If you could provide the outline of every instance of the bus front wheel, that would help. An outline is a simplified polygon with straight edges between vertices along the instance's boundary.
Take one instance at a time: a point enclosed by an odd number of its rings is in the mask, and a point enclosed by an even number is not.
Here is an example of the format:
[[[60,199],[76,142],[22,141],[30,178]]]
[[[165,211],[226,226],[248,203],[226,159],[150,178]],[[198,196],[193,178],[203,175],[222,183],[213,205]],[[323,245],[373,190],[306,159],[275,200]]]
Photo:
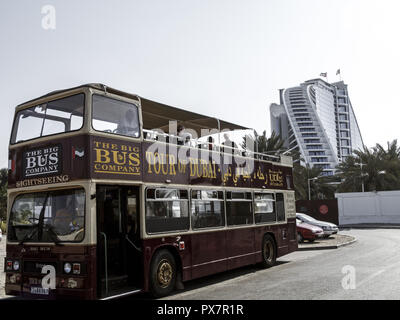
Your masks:
[[[265,268],[269,268],[273,266],[275,264],[276,260],[277,253],[276,252],[276,247],[275,242],[272,236],[268,234],[267,233],[264,237],[262,245],[262,266]]]
[[[177,272],[176,263],[174,258],[172,254],[167,250],[160,250],[155,253],[151,263],[150,274],[150,289],[153,296],[157,298],[165,296],[171,293],[175,287],[176,277]]]

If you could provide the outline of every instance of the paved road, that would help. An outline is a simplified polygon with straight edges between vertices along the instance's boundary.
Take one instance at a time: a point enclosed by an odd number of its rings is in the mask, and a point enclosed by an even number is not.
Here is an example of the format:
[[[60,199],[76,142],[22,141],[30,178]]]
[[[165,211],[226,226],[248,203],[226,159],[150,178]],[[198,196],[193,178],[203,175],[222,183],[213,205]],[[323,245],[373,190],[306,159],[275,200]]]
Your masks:
[[[198,299],[233,299],[237,300],[306,299],[400,299],[400,229],[382,229],[366,230],[352,229],[341,233],[355,236],[359,240],[351,245],[332,250],[295,252],[278,260],[278,265],[270,269],[265,270],[249,267],[215,276],[189,282],[186,286],[185,290],[163,299],[185,299],[189,300]]]
[[[341,233],[357,237],[357,242],[339,249],[312,251],[298,251],[279,259],[275,267],[265,270],[252,266],[192,281],[185,284],[185,289],[163,299],[177,300],[181,299],[192,300],[196,299],[213,300],[233,299],[239,300],[299,299],[400,299],[400,229],[364,229],[366,230],[352,229]],[[4,298],[4,275],[3,270],[5,239],[0,242],[0,298]],[[147,298],[147,294],[129,298],[133,300]],[[350,276],[355,273],[355,279]]]

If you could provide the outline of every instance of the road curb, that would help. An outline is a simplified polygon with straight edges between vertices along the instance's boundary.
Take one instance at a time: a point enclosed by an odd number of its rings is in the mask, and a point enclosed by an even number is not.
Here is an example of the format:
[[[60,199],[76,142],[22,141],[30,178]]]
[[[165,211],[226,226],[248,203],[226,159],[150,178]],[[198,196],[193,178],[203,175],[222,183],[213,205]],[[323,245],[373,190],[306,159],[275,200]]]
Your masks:
[[[302,251],[319,250],[326,250],[337,249],[344,246],[350,245],[357,241],[357,239],[353,237],[354,238],[346,242],[336,245],[323,246],[309,247],[298,248],[297,252],[298,251]]]
[[[354,239],[344,243],[337,245],[337,249],[338,248],[345,246],[350,245],[357,241],[357,240],[355,237]]]

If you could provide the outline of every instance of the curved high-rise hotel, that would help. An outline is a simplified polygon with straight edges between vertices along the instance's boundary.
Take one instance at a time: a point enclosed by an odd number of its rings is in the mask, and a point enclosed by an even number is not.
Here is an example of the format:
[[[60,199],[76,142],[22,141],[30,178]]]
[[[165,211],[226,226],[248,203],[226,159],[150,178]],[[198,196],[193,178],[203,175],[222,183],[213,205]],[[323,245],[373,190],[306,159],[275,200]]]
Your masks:
[[[280,104],[270,104],[271,130],[281,135],[285,142],[285,146],[290,149],[298,149],[306,163],[312,167],[319,167],[323,169],[323,175],[334,175],[335,167],[355,150],[363,149],[363,143],[359,127],[350,101],[346,84],[342,81],[330,84],[320,79],[314,79],[304,82],[299,86],[280,90]]]

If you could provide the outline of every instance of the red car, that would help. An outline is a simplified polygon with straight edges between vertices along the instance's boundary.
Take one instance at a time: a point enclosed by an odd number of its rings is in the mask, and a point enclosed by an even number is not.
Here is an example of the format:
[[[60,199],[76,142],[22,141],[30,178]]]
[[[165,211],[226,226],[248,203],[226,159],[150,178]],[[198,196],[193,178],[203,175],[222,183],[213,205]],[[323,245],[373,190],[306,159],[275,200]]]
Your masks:
[[[324,236],[324,233],[322,228],[305,223],[303,223],[300,219],[296,219],[298,239],[299,244],[305,240],[312,242],[316,239]]]

